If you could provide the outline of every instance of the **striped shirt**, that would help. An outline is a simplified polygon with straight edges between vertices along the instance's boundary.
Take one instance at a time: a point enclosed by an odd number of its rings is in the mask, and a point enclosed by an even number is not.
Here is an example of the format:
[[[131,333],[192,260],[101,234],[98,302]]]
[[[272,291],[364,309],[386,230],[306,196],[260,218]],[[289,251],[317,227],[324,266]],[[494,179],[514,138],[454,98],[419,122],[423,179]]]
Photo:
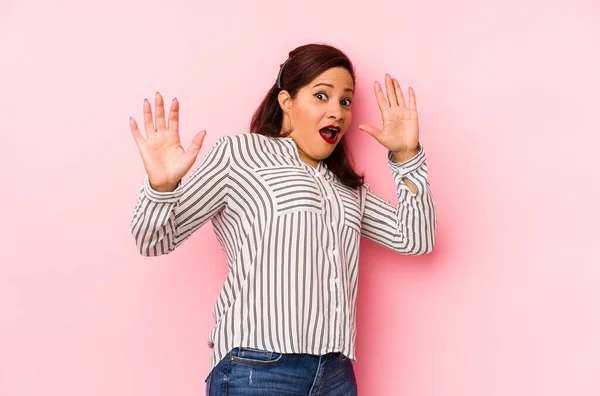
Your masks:
[[[213,309],[215,324],[209,339],[212,354],[209,371],[234,347],[244,347],[284,353],[303,353],[319,355],[339,351],[355,361],[356,305],[358,278],[359,240],[362,236],[396,252],[409,255],[426,254],[433,249],[437,217],[427,178],[426,157],[421,145],[416,156],[404,163],[395,163],[392,153],[388,152],[388,163],[397,188],[398,205],[393,205],[374,195],[366,184],[356,190],[343,185],[322,160],[315,169],[300,159],[297,144],[289,137],[276,138],[250,133],[220,138],[185,182],[179,183],[174,192],[157,192],[152,189],[146,175],[130,228],[142,256],[156,256],[171,252],[210,219],[219,242],[225,250],[229,271]],[[418,190],[416,194],[410,191],[403,178],[413,181]]]

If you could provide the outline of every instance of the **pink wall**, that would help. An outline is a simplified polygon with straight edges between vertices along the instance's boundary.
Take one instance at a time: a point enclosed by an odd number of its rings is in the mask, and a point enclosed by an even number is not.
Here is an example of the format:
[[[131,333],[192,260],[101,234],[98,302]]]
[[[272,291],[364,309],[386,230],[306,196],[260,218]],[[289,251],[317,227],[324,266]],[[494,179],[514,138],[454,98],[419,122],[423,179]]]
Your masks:
[[[387,199],[394,199],[394,189],[382,146],[356,128],[360,122],[379,123],[379,113],[370,87],[388,71],[406,88],[414,86],[419,106],[422,143],[427,151],[431,185],[438,209],[437,250],[431,255],[413,258],[397,255],[366,241],[362,245],[359,291],[357,374],[361,395],[476,396],[535,395],[600,395],[600,256],[597,245],[600,195],[597,187],[600,99],[600,7],[596,1],[369,1],[361,5],[346,1],[249,2],[121,1],[88,2],[3,0],[0,4],[0,111],[2,118],[0,265],[0,395],[123,396],[201,395],[210,354],[205,341],[212,326],[212,307],[226,274],[225,258],[209,226],[202,229],[173,254],[151,260],[138,255],[128,228],[144,171],[128,127],[129,115],[141,120],[143,99],[160,89],[168,103],[175,96],[180,100],[182,137],[186,145],[197,131],[208,129],[204,152],[222,135],[245,132],[252,114],[291,48],[313,41],[337,45],[354,60],[358,76],[355,129],[350,132],[359,169],[365,171],[373,189]]]

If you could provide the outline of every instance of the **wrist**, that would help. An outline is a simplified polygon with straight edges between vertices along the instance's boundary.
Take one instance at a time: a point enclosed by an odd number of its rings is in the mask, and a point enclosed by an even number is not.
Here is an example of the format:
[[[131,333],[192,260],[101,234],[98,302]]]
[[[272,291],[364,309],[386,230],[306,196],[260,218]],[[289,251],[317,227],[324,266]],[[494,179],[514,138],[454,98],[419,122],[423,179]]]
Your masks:
[[[416,147],[415,149],[409,150],[405,150],[397,152],[392,152],[395,162],[400,163],[400,162],[404,162],[414,157],[418,154],[418,150]]]
[[[153,184],[150,180],[150,186],[154,191],[159,192],[172,192],[176,189],[177,185],[177,183],[173,184],[162,184],[158,185]]]

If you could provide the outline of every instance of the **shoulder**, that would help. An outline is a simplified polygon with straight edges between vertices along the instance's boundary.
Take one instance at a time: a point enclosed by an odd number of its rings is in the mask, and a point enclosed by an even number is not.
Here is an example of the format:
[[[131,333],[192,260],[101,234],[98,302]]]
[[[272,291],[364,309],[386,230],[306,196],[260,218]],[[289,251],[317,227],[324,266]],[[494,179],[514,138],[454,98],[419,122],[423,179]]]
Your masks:
[[[247,132],[248,133],[240,133],[227,136],[231,145],[234,150],[238,150],[246,152],[258,153],[262,153],[266,154],[270,153],[275,154],[282,152],[284,150],[289,148],[289,142],[286,142],[285,139]]]
[[[229,135],[225,135],[220,138],[223,139],[227,139],[229,143],[238,146],[246,146],[259,144],[260,142],[264,141],[270,137],[261,135],[254,133],[247,132],[245,133],[241,133]]]

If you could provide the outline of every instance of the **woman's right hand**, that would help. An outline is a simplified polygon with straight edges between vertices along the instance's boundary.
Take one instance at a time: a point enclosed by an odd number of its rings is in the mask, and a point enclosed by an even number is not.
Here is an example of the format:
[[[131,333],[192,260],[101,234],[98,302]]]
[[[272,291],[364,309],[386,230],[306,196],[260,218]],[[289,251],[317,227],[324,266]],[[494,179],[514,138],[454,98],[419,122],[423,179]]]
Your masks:
[[[173,191],[178,183],[187,173],[195,162],[206,134],[205,130],[198,133],[194,138],[186,150],[181,146],[178,129],[179,119],[179,104],[176,98],[173,101],[169,112],[168,127],[165,122],[164,105],[162,96],[157,91],[155,101],[156,118],[153,122],[151,105],[147,99],[144,101],[143,108],[146,139],[140,132],[136,122],[131,116],[130,121],[131,131],[140,152],[152,189],[162,192]]]

